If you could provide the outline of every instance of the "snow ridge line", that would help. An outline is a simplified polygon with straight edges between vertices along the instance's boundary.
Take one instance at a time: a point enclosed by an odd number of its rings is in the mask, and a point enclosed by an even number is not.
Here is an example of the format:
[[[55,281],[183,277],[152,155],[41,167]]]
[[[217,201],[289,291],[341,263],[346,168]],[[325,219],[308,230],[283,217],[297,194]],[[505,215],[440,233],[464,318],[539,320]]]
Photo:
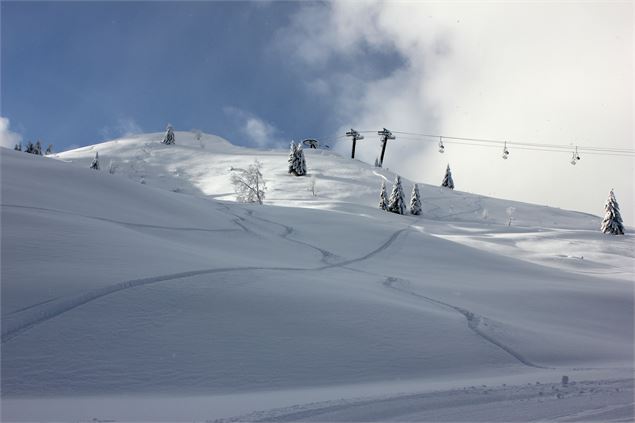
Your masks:
[[[513,349],[481,330],[479,326],[483,317],[466,309],[429,297],[417,293],[407,288],[398,286],[410,283],[406,280],[393,277],[387,277],[382,283],[385,287],[407,294],[411,295],[424,300],[428,302],[446,307],[458,312],[466,318],[469,329],[485,340],[501,349],[523,364],[530,367],[542,369],[551,369],[551,368],[535,364]]]
[[[117,224],[124,226],[144,228],[157,229],[184,231],[218,232],[232,232],[239,231],[242,229],[226,228],[213,229],[192,227],[176,227],[138,223],[127,222],[106,218],[86,215],[60,210],[54,209],[20,205],[8,204],[0,204],[0,207],[5,207],[25,209],[44,211],[75,216]]]

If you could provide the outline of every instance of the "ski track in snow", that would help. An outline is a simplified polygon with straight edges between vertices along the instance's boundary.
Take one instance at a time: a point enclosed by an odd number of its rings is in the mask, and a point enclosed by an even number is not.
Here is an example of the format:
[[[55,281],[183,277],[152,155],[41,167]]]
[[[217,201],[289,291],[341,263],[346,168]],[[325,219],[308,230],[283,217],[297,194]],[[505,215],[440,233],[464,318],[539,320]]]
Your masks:
[[[129,222],[94,216],[85,215],[61,210],[29,206],[9,204],[0,204],[0,207],[5,207],[43,211],[74,216],[107,222],[129,227],[134,227],[154,229],[159,229],[181,231],[221,232],[231,232],[240,231],[240,229],[224,228],[215,229],[191,227],[177,227]]]
[[[266,267],[253,266],[220,268],[196,270],[129,280],[86,292],[69,298],[61,299],[52,299],[25,307],[7,314],[3,323],[1,343],[6,342],[27,330],[37,325],[99,298],[127,289],[160,282],[171,281],[196,276],[220,273],[261,270],[310,271],[317,271],[334,268],[340,268],[369,259],[386,250],[396,241],[401,234],[413,227],[410,225],[394,232],[384,243],[368,253],[358,258],[346,260],[335,263],[328,263],[327,259],[339,257],[325,249],[289,237],[294,231],[293,227],[257,216],[252,210],[246,210],[249,217],[267,223],[282,227],[285,231],[280,237],[290,242],[296,243],[318,251],[322,254],[321,261],[326,265],[312,268]],[[411,295],[431,303],[455,310],[465,317],[469,328],[480,337],[496,346],[512,356],[524,365],[537,368],[547,368],[533,363],[514,350],[480,330],[479,327],[482,317],[468,310],[414,292],[396,285],[408,284],[408,281],[392,277],[388,277],[383,283],[385,287]],[[211,229],[167,227],[156,225],[136,224],[57,210],[35,207],[3,204],[2,206],[9,207],[32,209],[50,212],[75,215],[125,225],[176,230],[198,230],[212,232],[220,231]],[[244,225],[247,219],[241,216],[231,214],[235,217],[234,222],[248,232],[253,232]],[[31,311],[41,306],[45,306],[44,310]],[[28,314],[21,318],[20,314]]]
[[[2,331],[2,344],[37,325],[92,301],[122,290],[165,281],[172,281],[189,277],[209,274],[258,270],[310,271],[317,271],[334,268],[340,268],[369,259],[386,250],[405,232],[412,229],[412,224],[396,231],[386,241],[370,252],[360,257],[328,264],[328,259],[339,257],[331,252],[306,242],[290,238],[294,231],[293,227],[254,215],[254,210],[247,210],[248,217],[282,227],[284,232],[280,237],[288,241],[316,250],[322,254],[321,261],[326,265],[311,268],[269,267],[234,267],[196,270],[124,281],[65,299],[52,299],[22,308],[7,315],[4,320]],[[467,321],[468,328],[481,338],[499,348],[526,366],[543,369],[549,369],[532,362],[518,352],[484,332],[479,327],[483,317],[466,309],[417,293],[407,287],[410,282],[406,280],[388,276],[382,283],[385,287],[455,311],[464,316]],[[137,224],[144,227],[180,230],[199,230],[212,232],[219,231],[209,229],[164,227],[156,225]],[[3,205],[1,206],[24,208],[77,215],[59,210],[13,205]],[[244,223],[247,219],[232,213],[235,218],[234,222],[248,232],[252,232]],[[89,216],[80,216],[125,225],[138,225],[129,223]],[[33,308],[44,306],[44,310],[29,313]],[[30,314],[21,319],[19,314]]]
[[[11,317],[7,317],[3,319],[2,337],[0,342],[4,343],[37,325],[92,301],[123,290],[164,281],[168,281],[209,274],[241,271],[268,270],[296,271],[301,270],[313,270],[299,268],[277,267],[235,267],[206,269],[182,272],[164,275],[128,280],[55,301],[41,305],[51,305],[43,310],[37,310],[31,313],[27,313],[38,305],[26,307],[22,312],[17,312]],[[21,318],[22,313],[31,314]]]
[[[247,210],[247,214],[251,217],[266,223],[273,224],[281,227],[286,231],[281,237],[287,240],[313,249],[319,252],[322,256],[321,261],[326,264],[329,264],[328,261],[329,258],[334,259],[339,258],[339,256],[329,251],[303,241],[295,239],[290,237],[295,230],[292,226],[290,226],[267,219],[257,216],[254,214],[253,210]]]
[[[516,410],[515,417],[509,421],[597,421],[626,422],[632,421],[633,408],[632,395],[632,379],[615,380],[589,381],[575,382],[565,387],[555,383],[502,386],[474,386],[438,391],[327,400],[253,412],[245,415],[213,420],[214,423],[249,422],[341,421],[384,421],[393,420],[397,417],[399,421],[435,421],[435,416],[442,421],[490,421],[481,415],[469,413],[472,407],[477,413],[486,407],[502,410]],[[568,411],[559,405],[568,400],[575,401],[583,401],[588,404],[583,411]],[[597,395],[608,398],[615,394],[619,395],[618,404],[603,405],[599,406],[591,401]],[[544,407],[545,412],[543,416],[525,414],[529,410]]]
[[[400,235],[412,227],[408,226],[397,231],[393,233],[387,241],[374,250],[361,257],[344,261],[328,265],[324,268],[342,267],[351,264],[366,260],[382,252],[391,246]]]
[[[264,267],[252,266],[219,268],[196,270],[129,280],[117,283],[70,297],[55,300],[51,300],[28,306],[7,316],[2,323],[1,343],[5,343],[31,328],[35,326],[90,302],[122,290],[160,282],[176,280],[194,276],[219,273],[261,270],[262,271],[318,271],[338,267],[343,267],[349,264],[365,260],[385,250],[396,240],[399,235],[410,227],[406,227],[392,234],[390,238],[374,250],[359,258],[321,266],[305,268],[297,267]],[[304,242],[291,239],[287,237],[293,232],[293,228],[276,222],[258,218],[264,221],[281,226],[285,228],[285,234],[279,236],[285,240],[298,243],[317,250],[323,253],[322,262],[327,255],[335,256],[330,252]],[[59,212],[55,210],[42,209],[48,211]],[[39,310],[39,306],[43,306],[44,310]]]
[[[551,369],[551,368],[535,364],[518,352],[487,334],[482,331],[479,326],[484,317],[477,314],[466,309],[417,293],[407,287],[410,281],[393,277],[388,277],[382,283],[385,287],[413,296],[433,304],[439,305],[453,310],[459,313],[465,317],[469,328],[480,337],[501,349],[526,366],[543,369]]]
[[[8,316],[22,312],[33,308],[44,304],[49,303],[59,298],[55,297],[50,299],[26,306],[10,312],[2,315],[2,317]]]

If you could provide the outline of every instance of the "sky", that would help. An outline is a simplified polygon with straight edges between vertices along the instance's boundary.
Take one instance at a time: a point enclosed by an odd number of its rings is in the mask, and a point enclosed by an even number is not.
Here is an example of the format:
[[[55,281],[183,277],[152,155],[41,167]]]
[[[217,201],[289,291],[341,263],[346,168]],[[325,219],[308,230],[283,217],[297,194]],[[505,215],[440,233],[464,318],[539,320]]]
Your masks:
[[[565,145],[633,149],[633,2],[439,3],[417,2],[1,2],[1,18],[0,107],[0,144],[9,146],[20,140],[41,140],[59,151],[136,133],[162,131],[169,122],[178,130],[198,129],[225,137],[235,144],[266,148],[285,146],[293,139],[318,138],[346,156],[351,143],[340,137],[349,128],[372,132],[385,127],[394,131]],[[444,155],[437,152],[434,141],[399,134],[388,146],[384,166],[418,182],[439,184],[449,163],[459,190],[601,214],[609,189],[614,188],[627,224],[634,225],[633,157],[582,155],[576,167],[568,163],[572,154],[511,149],[508,161],[495,149],[447,143]],[[357,158],[372,164],[380,149],[376,133],[368,132],[357,148]]]

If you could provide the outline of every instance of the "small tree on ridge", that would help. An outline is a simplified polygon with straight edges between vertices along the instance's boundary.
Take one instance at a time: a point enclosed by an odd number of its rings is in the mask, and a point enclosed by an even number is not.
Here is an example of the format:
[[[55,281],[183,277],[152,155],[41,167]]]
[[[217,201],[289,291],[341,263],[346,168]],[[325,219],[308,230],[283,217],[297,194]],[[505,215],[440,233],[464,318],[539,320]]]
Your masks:
[[[410,213],[413,215],[420,215],[422,211],[421,207],[421,203],[419,190],[417,184],[414,184],[411,196],[410,203]]]
[[[451,189],[454,189],[454,184],[449,164],[447,166],[445,175],[443,180],[441,186],[444,187]]]
[[[406,207],[404,195],[402,186],[400,176],[397,175],[394,182],[393,187],[388,203],[387,211],[403,215],[406,211]]]
[[[609,196],[605,205],[605,215],[602,222],[601,227],[602,232],[605,233],[615,235],[624,235],[624,228],[618,202],[615,197],[613,189],[611,189]]]
[[[382,182],[380,190],[380,195],[379,208],[382,210],[386,211],[388,207],[388,198],[386,190],[386,185],[385,180],[382,180]]]

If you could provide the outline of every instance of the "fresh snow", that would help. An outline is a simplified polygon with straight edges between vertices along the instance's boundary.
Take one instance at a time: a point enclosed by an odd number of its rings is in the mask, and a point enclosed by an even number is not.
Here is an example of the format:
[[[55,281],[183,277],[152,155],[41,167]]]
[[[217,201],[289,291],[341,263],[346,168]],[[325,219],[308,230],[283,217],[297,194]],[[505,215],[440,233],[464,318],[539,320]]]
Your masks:
[[[376,206],[383,179],[390,190],[396,174],[322,150],[305,149],[307,176],[288,175],[287,149],[256,150],[238,147],[216,136],[175,131],[175,145],[162,144],[164,133],[144,134],[43,157],[2,149],[2,421],[65,420],[231,420],[462,421],[581,420],[628,421],[633,419],[633,308],[634,246],[631,227],[624,236],[602,235],[598,216],[480,196],[419,183],[422,206],[421,216],[389,214]],[[245,168],[258,158],[268,188],[263,206],[236,203],[230,178],[232,168]],[[102,171],[89,169],[98,151]],[[414,182],[402,179],[404,191],[411,192]],[[572,383],[561,387],[560,376],[568,375]],[[115,168],[114,176],[105,167],[111,162]],[[309,189],[313,176],[316,196]]]

